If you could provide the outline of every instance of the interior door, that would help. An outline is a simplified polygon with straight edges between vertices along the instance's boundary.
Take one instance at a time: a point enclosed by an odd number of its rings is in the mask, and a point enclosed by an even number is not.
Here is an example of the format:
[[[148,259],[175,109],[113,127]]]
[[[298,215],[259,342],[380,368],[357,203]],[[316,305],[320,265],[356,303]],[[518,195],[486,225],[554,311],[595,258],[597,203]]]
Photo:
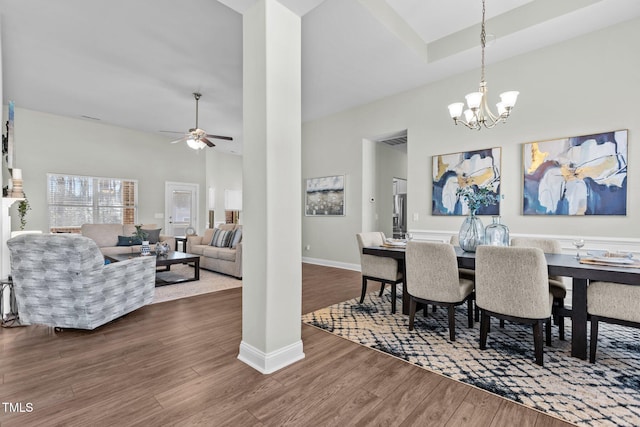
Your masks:
[[[166,234],[174,236],[185,236],[187,228],[191,227],[196,231],[198,228],[198,210],[199,188],[198,184],[167,182],[165,186],[165,226]]]

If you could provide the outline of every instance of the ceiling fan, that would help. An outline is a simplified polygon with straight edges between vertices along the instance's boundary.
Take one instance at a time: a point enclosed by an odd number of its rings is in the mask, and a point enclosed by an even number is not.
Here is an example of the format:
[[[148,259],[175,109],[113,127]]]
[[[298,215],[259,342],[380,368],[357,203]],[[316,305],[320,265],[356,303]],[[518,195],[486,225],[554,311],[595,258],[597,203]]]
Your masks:
[[[233,137],[225,136],[208,134],[203,130],[198,127],[198,102],[201,96],[201,93],[194,92],[193,95],[196,102],[196,116],[195,127],[188,130],[188,131],[184,136],[177,140],[171,141],[172,144],[182,142],[186,142],[189,147],[196,150],[204,148],[206,146],[213,147],[216,145],[208,138],[232,141]]]

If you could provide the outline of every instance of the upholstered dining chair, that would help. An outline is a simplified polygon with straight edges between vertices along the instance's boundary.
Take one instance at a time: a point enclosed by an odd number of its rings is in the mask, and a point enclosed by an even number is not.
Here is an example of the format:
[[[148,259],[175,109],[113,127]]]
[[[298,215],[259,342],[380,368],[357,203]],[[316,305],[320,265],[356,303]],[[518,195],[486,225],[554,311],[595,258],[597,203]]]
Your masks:
[[[458,268],[459,274],[460,277],[466,279],[471,280],[475,280],[475,270],[471,269],[463,268]],[[450,239],[450,244],[454,246],[459,246],[459,239],[458,235],[452,235]]]
[[[640,299],[640,286],[622,284],[618,283],[597,281],[590,283],[587,289],[587,311],[590,316],[591,323],[590,346],[590,362],[595,363],[596,357],[599,322],[603,322],[640,328],[640,312],[638,309],[638,302]]]
[[[485,351],[491,316],[513,322],[533,325],[535,360],[537,364],[543,366],[543,324],[547,322],[547,341],[550,340],[550,319],[553,296],[549,291],[547,265],[543,250],[538,248],[489,246],[478,246],[476,253],[476,303],[480,310],[480,349]]]
[[[553,296],[553,305],[552,312],[554,321],[558,326],[560,340],[565,340],[564,327],[564,317],[570,317],[571,313],[565,309],[564,302],[567,292],[566,286],[560,276],[549,276],[549,290]],[[542,249],[544,253],[555,254],[562,254],[562,248],[560,242],[554,239],[544,238],[533,238],[515,237],[511,239],[511,246],[518,247],[534,247]]]
[[[360,255],[362,279],[362,289],[361,293],[360,304],[364,302],[367,289],[367,282],[370,280],[380,282],[381,286],[379,296],[382,296],[386,284],[391,285],[391,295],[392,313],[396,313],[396,285],[403,282],[404,278],[398,264],[397,260],[391,258],[365,254],[361,253],[364,247],[375,246],[382,246],[385,240],[385,236],[383,232],[364,232],[356,234]]]
[[[466,301],[468,305],[468,327],[472,328],[474,324],[473,317],[474,281],[459,277],[456,254],[452,245],[448,243],[408,241],[405,258],[407,276],[405,286],[410,298],[409,331],[413,330],[415,314],[418,303],[426,305],[443,306],[447,308],[450,341],[455,341],[455,307],[462,304]]]

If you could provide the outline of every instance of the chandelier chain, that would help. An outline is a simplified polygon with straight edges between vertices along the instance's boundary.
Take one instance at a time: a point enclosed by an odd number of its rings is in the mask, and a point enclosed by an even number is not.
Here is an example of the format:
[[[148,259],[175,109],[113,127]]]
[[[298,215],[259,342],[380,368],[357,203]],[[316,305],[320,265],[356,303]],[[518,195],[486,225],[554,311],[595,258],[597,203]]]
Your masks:
[[[482,12],[481,33],[480,37],[481,41],[481,81],[484,82],[485,80],[485,50],[486,42],[485,19],[485,0],[483,0],[482,5]]]
[[[500,94],[500,101],[496,105],[498,114],[494,114],[489,107],[487,101],[487,86],[485,78],[485,58],[486,36],[486,1],[482,0],[482,16],[480,37],[481,47],[481,79],[479,87],[479,91],[467,94],[466,97],[468,108],[464,110],[464,103],[459,102],[453,103],[448,106],[450,115],[456,125],[460,123],[470,129],[479,130],[483,127],[490,129],[500,123],[506,122],[516,102],[519,92],[515,91],[508,91]]]

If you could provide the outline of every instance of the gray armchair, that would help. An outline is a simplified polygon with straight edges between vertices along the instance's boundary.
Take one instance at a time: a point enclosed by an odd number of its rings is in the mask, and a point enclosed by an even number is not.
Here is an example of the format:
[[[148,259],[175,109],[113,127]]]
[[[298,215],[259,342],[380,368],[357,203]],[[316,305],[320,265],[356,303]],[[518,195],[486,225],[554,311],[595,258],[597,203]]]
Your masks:
[[[72,234],[26,234],[12,238],[7,242],[11,259],[11,272],[19,317],[21,324],[39,324],[62,328],[86,329],[91,330],[153,301],[155,288],[155,257],[140,257],[121,262],[104,265],[103,255],[94,241],[88,237]]]

